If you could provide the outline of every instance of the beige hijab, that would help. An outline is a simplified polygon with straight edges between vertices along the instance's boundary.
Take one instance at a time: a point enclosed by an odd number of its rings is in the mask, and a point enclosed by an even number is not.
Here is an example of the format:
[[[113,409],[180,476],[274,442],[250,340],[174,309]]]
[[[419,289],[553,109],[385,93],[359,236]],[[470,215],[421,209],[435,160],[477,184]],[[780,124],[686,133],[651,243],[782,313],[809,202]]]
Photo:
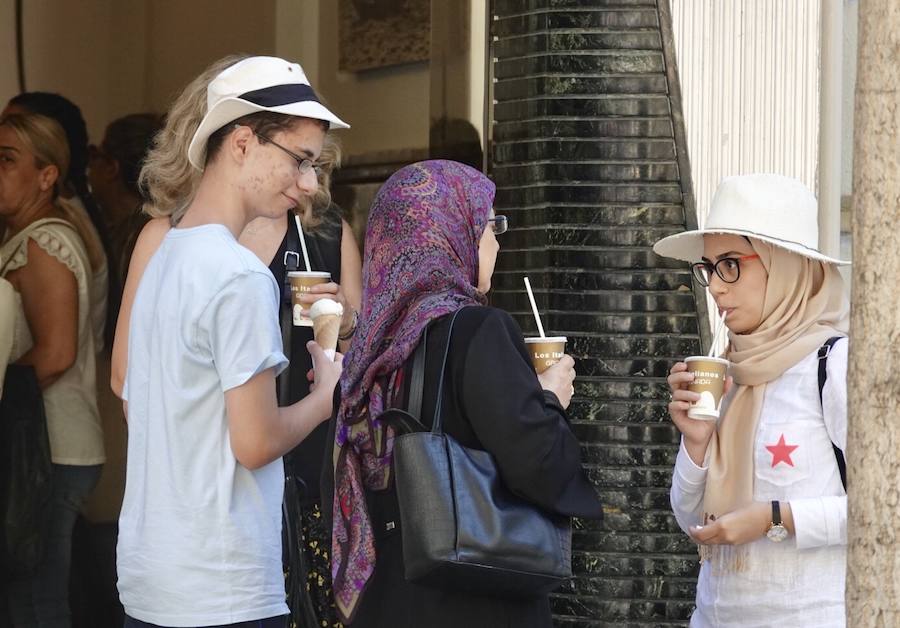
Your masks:
[[[704,521],[711,515],[718,517],[747,505],[753,500],[754,465],[753,452],[759,416],[767,385],[818,348],[830,337],[846,335],[849,325],[849,304],[843,290],[842,279],[835,266],[808,258],[756,239],[750,241],[768,274],[761,325],[753,332],[746,334],[729,334],[730,343],[726,356],[731,362],[731,371],[737,389],[709,444],[709,466],[703,503]],[[701,558],[719,558],[721,569],[741,570],[744,562],[743,552],[724,546],[709,546],[701,549]]]

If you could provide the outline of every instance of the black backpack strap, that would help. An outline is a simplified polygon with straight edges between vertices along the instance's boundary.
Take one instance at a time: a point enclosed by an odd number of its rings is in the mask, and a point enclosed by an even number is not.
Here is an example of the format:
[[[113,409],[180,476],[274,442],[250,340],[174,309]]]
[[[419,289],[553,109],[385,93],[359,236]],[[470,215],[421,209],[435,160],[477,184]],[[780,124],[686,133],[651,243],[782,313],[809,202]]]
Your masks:
[[[302,258],[299,252],[301,250],[299,238],[299,233],[291,214],[288,214],[288,224],[286,234],[286,243],[283,261],[285,268],[285,281],[289,287],[289,281],[287,277],[287,272],[301,270]]]
[[[299,270],[300,258],[296,251],[299,246],[299,238],[296,228],[292,225],[292,221],[288,219],[288,227],[286,233],[286,243],[284,257],[284,285],[280,287],[279,320],[283,346],[283,352],[290,363],[293,359],[292,354],[292,334],[294,333],[291,302],[290,281],[288,277],[288,272]],[[280,407],[290,405],[290,368],[286,368],[275,378],[278,384],[277,389]]]
[[[823,400],[823,392],[827,377],[827,358],[837,341],[843,337],[831,337],[822,345],[818,351],[818,388],[821,404]],[[846,464],[844,455],[841,449],[833,442],[832,443],[834,452],[841,479],[845,492],[847,488],[846,471]]]

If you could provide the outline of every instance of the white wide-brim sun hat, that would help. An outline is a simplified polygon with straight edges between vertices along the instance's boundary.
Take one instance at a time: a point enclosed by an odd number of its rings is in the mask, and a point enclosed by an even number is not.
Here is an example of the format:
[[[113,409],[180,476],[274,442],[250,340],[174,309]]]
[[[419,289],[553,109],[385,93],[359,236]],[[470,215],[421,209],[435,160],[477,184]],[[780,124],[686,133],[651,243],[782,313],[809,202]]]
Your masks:
[[[806,257],[835,265],[847,265],[851,262],[829,257],[818,250],[818,207],[816,198],[802,182],[793,178],[775,174],[752,174],[728,177],[722,180],[713,198],[705,226],[701,229],[675,234],[659,240],[652,248],[657,255],[693,262],[701,261],[704,249],[703,236],[707,234],[730,234],[758,239]]]
[[[191,164],[200,171],[205,167],[207,141],[210,135],[230,122],[249,114],[261,112],[271,112],[326,121],[331,128],[349,128],[349,126],[320,103],[301,66],[276,57],[256,56],[240,61],[222,71],[207,87],[207,112],[194,134],[188,149],[188,157]]]

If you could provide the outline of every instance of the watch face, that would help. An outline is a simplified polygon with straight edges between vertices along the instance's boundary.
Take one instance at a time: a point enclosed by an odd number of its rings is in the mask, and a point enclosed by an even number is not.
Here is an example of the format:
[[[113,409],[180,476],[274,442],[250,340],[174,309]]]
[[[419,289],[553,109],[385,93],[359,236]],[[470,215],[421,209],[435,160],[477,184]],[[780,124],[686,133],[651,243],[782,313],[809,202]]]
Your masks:
[[[768,539],[774,542],[781,542],[785,540],[788,536],[788,531],[784,526],[779,524],[780,525],[774,525],[770,527],[766,534]]]

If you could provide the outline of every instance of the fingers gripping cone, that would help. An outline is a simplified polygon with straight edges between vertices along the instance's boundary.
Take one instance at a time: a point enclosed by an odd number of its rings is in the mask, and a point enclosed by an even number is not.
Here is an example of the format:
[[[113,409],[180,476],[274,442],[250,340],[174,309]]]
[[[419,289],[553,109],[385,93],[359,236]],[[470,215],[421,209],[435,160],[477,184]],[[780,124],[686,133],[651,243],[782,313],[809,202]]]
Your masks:
[[[320,345],[328,357],[333,360],[335,356],[341,322],[343,315],[343,308],[341,304],[328,298],[316,301],[309,310],[309,315],[312,320],[315,343]]]

